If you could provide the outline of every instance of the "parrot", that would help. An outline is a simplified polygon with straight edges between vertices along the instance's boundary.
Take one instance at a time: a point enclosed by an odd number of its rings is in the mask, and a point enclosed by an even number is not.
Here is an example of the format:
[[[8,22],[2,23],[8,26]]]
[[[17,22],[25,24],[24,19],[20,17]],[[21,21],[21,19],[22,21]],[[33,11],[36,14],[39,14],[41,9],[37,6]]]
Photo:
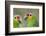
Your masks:
[[[31,14],[33,13],[27,13],[25,16],[24,20],[28,23],[26,23],[27,25],[27,27],[33,27],[38,26],[38,22],[36,16],[34,15]]]
[[[15,15],[17,16],[14,16],[13,21],[13,26],[14,28],[18,28],[21,23],[21,17],[19,15]]]

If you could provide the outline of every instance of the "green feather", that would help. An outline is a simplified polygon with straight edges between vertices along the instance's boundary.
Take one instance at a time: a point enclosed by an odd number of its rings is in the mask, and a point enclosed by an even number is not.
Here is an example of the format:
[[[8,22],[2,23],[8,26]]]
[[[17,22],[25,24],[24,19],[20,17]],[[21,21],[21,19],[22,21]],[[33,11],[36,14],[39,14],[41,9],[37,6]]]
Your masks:
[[[19,27],[19,22],[14,19],[13,20],[13,27],[15,28]]]
[[[36,16],[32,16],[32,19],[31,20],[27,20],[27,25],[28,27],[32,27],[37,26],[37,20]]]

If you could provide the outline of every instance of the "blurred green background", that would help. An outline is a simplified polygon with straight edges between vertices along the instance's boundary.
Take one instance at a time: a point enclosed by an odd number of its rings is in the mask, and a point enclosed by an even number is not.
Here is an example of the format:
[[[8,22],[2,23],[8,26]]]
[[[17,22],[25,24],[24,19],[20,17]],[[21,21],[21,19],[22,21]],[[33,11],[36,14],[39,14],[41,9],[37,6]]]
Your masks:
[[[23,27],[26,27],[26,22],[24,20],[24,16],[26,13],[30,13],[31,12],[33,16],[34,14],[37,18],[38,24],[39,26],[39,9],[35,9],[23,8],[14,8],[13,11],[13,17],[16,15],[21,15],[23,22]],[[19,26],[22,27],[22,25]]]

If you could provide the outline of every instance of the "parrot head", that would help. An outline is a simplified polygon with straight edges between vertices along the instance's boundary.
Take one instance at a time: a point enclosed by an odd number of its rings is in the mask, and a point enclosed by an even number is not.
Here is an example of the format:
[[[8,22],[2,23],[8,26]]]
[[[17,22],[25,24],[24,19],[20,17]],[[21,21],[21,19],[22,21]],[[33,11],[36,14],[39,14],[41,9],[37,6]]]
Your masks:
[[[32,18],[32,13],[27,13],[25,16],[25,21],[27,19],[31,20]]]
[[[13,18],[20,23],[21,23],[21,17],[18,15],[17,15]]]

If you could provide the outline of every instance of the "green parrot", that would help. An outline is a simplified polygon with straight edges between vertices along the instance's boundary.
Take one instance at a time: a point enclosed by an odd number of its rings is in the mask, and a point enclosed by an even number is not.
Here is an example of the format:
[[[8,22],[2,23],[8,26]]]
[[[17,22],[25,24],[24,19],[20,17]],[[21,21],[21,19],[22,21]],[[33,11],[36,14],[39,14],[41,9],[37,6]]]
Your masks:
[[[13,22],[13,27],[15,28],[19,27],[20,23],[21,23],[20,16],[19,17],[18,15],[14,17]]]
[[[32,13],[29,13],[25,15],[27,16],[23,19],[27,22],[26,25],[27,23],[27,27],[34,27],[38,26],[38,22],[36,16],[32,15]]]

